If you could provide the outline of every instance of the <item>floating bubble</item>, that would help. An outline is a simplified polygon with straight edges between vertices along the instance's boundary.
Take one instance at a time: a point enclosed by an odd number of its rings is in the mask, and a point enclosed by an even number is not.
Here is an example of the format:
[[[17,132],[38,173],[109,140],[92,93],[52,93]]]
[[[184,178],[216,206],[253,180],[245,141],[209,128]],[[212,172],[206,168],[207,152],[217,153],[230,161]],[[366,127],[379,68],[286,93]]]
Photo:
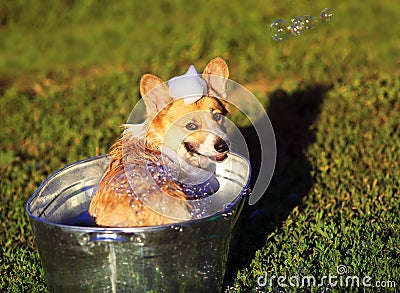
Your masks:
[[[333,18],[334,14],[333,9],[329,8],[324,8],[321,12],[321,20],[327,22],[331,21]]]
[[[317,20],[314,16],[310,15],[307,15],[303,16],[304,23],[304,27],[306,30],[310,30],[314,28],[316,25],[318,21]]]
[[[270,33],[273,38],[277,41],[282,41],[287,39],[290,35],[290,27],[289,23],[285,20],[281,19],[276,19],[270,26]]]
[[[302,16],[295,16],[291,18],[291,23],[290,30],[293,35],[298,35],[302,34],[305,28],[305,24],[304,19]]]
[[[313,29],[317,25],[319,21],[325,22],[329,22],[333,19],[334,13],[333,9],[329,8],[324,8],[321,12],[320,16],[320,20],[316,17],[312,15],[296,16],[291,17],[290,23],[283,19],[278,19],[273,22],[270,26],[270,33],[273,38],[277,41],[283,41],[289,38],[290,34],[297,36],[302,34],[306,31]]]

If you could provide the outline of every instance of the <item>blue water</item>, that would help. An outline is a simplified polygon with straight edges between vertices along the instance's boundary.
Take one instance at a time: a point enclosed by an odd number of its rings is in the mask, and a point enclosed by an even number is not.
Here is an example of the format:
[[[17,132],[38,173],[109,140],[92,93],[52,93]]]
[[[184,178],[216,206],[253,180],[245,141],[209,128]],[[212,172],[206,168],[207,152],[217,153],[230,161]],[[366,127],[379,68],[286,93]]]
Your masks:
[[[89,214],[88,211],[85,211],[73,218],[65,219],[66,220],[61,223],[62,224],[73,226],[91,227],[95,227],[97,226],[96,224]]]

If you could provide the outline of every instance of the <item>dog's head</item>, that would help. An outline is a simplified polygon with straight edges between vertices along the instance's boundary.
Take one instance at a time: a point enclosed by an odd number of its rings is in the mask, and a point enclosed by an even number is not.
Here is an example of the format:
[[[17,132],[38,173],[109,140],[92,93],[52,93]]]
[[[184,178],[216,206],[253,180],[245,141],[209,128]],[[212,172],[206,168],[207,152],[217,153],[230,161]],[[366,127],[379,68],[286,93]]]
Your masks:
[[[207,167],[210,163],[224,161],[229,151],[229,141],[225,131],[224,122],[224,117],[228,112],[228,104],[226,100],[226,84],[229,73],[227,65],[223,59],[217,57],[208,63],[201,76],[207,87],[207,92],[194,101],[189,103],[183,98],[170,97],[168,85],[157,76],[149,74],[143,76],[140,83],[140,91],[145,103],[149,122],[149,127],[146,134],[146,147],[152,150],[171,152],[177,154],[179,159],[199,168]]]

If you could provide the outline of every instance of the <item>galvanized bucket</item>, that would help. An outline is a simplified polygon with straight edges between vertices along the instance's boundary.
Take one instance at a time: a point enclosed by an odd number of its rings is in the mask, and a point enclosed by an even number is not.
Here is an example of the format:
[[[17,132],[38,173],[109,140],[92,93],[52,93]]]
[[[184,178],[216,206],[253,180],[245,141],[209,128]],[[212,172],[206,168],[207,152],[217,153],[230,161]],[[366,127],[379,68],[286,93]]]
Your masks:
[[[230,248],[234,239],[235,226],[244,202],[244,191],[247,186],[251,171],[247,160],[238,155],[230,154],[228,159],[217,166],[216,177],[229,182],[223,186],[224,193],[234,198],[226,208],[215,214],[202,219],[187,221],[172,225],[132,228],[103,228],[92,225],[87,213],[93,189],[98,183],[108,163],[107,156],[101,156],[74,163],[56,172],[46,179],[29,200],[26,208],[30,219],[35,241],[38,248],[50,292],[221,292]]]

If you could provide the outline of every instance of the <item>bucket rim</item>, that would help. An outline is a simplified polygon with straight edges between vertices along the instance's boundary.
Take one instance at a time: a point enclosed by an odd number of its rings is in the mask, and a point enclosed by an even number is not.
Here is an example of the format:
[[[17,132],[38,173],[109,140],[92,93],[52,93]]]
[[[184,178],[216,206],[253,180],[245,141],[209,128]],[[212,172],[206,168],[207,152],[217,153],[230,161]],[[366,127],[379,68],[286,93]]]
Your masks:
[[[252,171],[251,165],[249,161],[245,156],[235,153],[229,153],[232,155],[238,157],[246,162],[249,169],[247,179],[240,192],[233,201],[228,204],[226,208],[204,218],[187,220],[170,224],[159,225],[155,226],[131,227],[100,227],[78,226],[55,223],[44,219],[38,216],[33,215],[30,210],[30,206],[35,198],[37,197],[40,192],[54,177],[68,169],[80,164],[89,162],[107,157],[108,155],[104,154],[76,161],[65,166],[57,170],[48,176],[39,186],[27,201],[25,209],[31,221],[36,221],[46,225],[74,232],[91,233],[110,233],[114,234],[123,233],[138,233],[162,230],[171,227],[180,227],[189,226],[197,223],[215,220],[222,217],[240,203],[240,201],[248,199],[249,193],[248,187],[250,182]]]

